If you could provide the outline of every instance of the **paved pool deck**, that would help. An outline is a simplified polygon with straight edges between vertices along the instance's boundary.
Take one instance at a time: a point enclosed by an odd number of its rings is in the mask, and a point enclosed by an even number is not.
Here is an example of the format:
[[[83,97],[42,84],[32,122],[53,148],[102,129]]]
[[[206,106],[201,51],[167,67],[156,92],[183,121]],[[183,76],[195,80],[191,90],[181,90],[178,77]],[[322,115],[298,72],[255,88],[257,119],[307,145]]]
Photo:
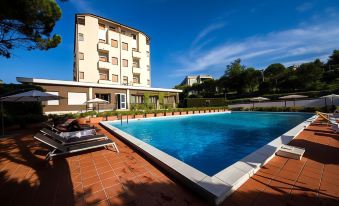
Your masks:
[[[33,134],[39,130],[39,125],[25,130],[20,130],[15,133],[11,132],[8,137],[0,138],[0,206],[15,205],[54,205],[151,205],[209,205],[206,201],[167,175],[153,164],[98,125],[95,125],[100,133],[105,134],[116,142],[120,150],[119,154],[113,151],[102,149],[93,150],[65,157],[56,158],[47,165],[43,159],[47,151],[45,147],[33,139]],[[306,147],[306,152],[301,161],[288,159],[280,157],[275,157],[262,168],[243,185],[222,203],[223,206],[234,205],[244,206],[249,205],[299,205],[339,205],[339,134],[335,134],[325,125],[312,124],[292,141],[291,145]]]

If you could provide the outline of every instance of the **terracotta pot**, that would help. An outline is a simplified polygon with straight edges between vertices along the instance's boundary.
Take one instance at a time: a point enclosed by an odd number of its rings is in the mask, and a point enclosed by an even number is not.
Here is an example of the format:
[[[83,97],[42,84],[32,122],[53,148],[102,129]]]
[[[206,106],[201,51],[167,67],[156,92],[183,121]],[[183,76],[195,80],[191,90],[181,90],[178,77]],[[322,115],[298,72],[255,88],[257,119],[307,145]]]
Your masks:
[[[135,115],[136,120],[137,119],[144,118],[144,115],[142,114],[137,114],[139,115]]]
[[[165,115],[168,116],[172,116],[173,114],[173,112],[166,112]]]
[[[156,117],[160,117],[164,116],[164,113],[156,113]]]
[[[180,112],[173,112],[173,115],[180,115]]]
[[[78,118],[77,120],[79,124],[86,124],[89,120],[89,118]]]
[[[210,110],[205,110],[205,113],[210,113]]]
[[[180,115],[186,115],[187,113],[187,111],[182,111],[181,110]]]
[[[193,111],[188,111],[187,114],[193,114]]]
[[[153,117],[154,117],[154,114],[150,113],[152,114],[146,114],[146,118]]]
[[[116,116],[107,116],[107,121],[113,121],[118,119],[118,117]]]
[[[198,111],[201,113],[205,113],[205,111],[203,110]]]
[[[100,123],[98,122],[103,121],[103,117],[91,117],[90,119],[90,123]]]

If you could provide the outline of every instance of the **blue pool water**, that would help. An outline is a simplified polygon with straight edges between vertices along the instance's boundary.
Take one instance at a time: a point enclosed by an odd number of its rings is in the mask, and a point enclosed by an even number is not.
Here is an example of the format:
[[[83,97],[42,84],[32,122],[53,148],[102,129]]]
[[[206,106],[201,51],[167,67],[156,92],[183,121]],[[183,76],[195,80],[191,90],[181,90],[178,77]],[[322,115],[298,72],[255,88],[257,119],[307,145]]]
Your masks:
[[[157,148],[199,170],[211,176],[232,164],[291,129],[311,116],[311,114],[301,113],[281,113],[259,112],[234,112],[230,113],[220,113],[204,115],[198,115],[182,116],[175,118],[146,119],[135,121],[131,121],[127,124],[120,125],[120,122],[112,122],[110,124]]]

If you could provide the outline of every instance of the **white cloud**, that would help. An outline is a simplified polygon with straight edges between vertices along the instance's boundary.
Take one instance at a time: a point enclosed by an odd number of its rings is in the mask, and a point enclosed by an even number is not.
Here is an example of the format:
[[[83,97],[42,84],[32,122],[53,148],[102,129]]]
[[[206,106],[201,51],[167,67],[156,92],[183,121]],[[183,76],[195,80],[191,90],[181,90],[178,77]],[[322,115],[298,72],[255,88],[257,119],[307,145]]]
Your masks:
[[[332,50],[339,45],[339,28],[335,22],[326,24],[300,27],[292,29],[269,33],[265,35],[248,37],[242,41],[230,43],[226,42],[209,49],[195,51],[195,56],[189,55],[194,48],[192,48],[180,57],[180,68],[173,73],[174,76],[183,76],[194,73],[210,71],[214,69],[222,69],[228,64],[236,58],[240,58],[247,63],[251,63],[251,66],[265,63],[284,62],[290,63],[289,61],[296,59],[294,62],[298,62],[305,59],[307,56],[308,60],[317,58],[325,55],[329,55]]]
[[[194,45],[199,41],[209,34],[210,33],[216,30],[223,28],[225,25],[225,23],[214,23],[210,25],[203,29],[197,36],[193,42],[192,45]]]

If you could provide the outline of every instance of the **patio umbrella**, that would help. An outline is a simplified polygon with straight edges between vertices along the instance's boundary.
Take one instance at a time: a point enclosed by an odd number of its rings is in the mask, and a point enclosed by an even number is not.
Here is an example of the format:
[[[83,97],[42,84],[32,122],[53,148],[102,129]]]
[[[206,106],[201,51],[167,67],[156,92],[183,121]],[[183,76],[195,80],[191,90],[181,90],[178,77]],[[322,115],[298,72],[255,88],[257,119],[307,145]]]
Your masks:
[[[4,136],[4,117],[3,102],[38,102],[52,100],[59,100],[60,98],[59,96],[50,94],[45,92],[43,92],[36,90],[33,90],[29,91],[21,93],[3,97],[0,98],[1,105],[2,127],[2,136]]]
[[[278,98],[281,99],[285,100],[285,108],[286,106],[286,101],[289,100],[293,100],[294,102],[294,108],[295,106],[295,100],[298,99],[307,98],[307,96],[301,95],[289,95],[285,96]]]
[[[253,109],[254,107],[254,102],[268,101],[269,99],[268,98],[260,97],[254,97],[256,98],[252,98],[249,100],[253,102]]]
[[[331,102],[333,106],[333,101],[335,98],[339,98],[339,95],[335,94],[331,94],[329,95],[328,95],[320,97],[320,98],[324,98],[326,107],[327,105],[326,100],[327,98],[331,99]]]
[[[99,113],[99,104],[107,104],[110,102],[99,98],[93,98],[95,99],[91,99],[85,102],[86,104],[90,104],[95,103],[97,104],[98,111]]]

